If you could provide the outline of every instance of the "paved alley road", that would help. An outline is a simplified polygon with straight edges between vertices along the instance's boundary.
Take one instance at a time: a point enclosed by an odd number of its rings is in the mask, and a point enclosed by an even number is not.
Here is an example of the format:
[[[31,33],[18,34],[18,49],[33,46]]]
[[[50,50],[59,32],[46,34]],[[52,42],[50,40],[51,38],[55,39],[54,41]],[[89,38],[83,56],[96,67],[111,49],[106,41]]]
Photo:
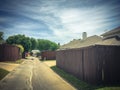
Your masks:
[[[0,90],[74,90],[76,89],[71,86],[71,85],[66,82],[56,74],[45,64],[41,62],[37,59],[33,60],[27,60],[22,64],[19,66],[9,74],[1,81],[0,82]]]

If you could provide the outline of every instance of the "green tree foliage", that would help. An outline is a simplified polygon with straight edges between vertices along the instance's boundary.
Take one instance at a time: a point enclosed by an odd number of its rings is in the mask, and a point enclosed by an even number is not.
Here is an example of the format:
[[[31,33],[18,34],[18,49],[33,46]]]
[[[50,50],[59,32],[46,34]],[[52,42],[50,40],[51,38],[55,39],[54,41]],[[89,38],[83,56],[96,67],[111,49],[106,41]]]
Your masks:
[[[48,40],[42,39],[38,39],[38,49],[41,51],[46,50],[50,50],[54,51],[54,50],[58,49],[58,45],[54,42]]]
[[[32,50],[37,49],[41,51],[46,50],[50,50],[54,51],[54,50],[58,49],[59,45],[56,44],[56,43],[49,40],[41,39],[35,40],[37,39],[27,37],[24,35],[17,34],[19,35],[15,35],[8,37],[9,38],[5,41],[9,44],[19,44],[23,46],[24,47],[24,51],[27,52]]]
[[[23,46],[24,47],[24,51],[28,52],[31,48],[31,43],[30,38],[25,36],[26,35],[22,35],[18,34],[19,35],[15,35],[8,37],[9,38],[5,41],[9,44],[19,44]]]
[[[19,49],[20,47],[20,53],[22,54],[24,51],[24,47],[21,45],[16,44],[15,47],[16,45]]]
[[[0,43],[4,42],[3,41],[3,34],[5,33],[1,32],[0,33]]]
[[[31,50],[37,49],[37,43],[36,39],[32,38],[30,38],[31,44]]]
[[[22,45],[18,44],[12,44],[16,46],[20,49],[20,55],[22,58],[22,55],[24,51],[24,47]]]

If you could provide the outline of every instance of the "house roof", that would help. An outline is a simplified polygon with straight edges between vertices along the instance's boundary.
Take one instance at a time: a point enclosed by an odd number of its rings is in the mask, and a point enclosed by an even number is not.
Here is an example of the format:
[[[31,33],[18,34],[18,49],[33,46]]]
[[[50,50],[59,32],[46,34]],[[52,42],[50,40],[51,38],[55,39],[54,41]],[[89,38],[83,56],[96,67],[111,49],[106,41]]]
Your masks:
[[[113,35],[114,34],[120,33],[120,27],[118,27],[114,29],[109,31],[102,34],[101,36]]]
[[[120,41],[115,38],[109,38],[111,39],[107,39],[97,43],[95,44],[104,45],[120,45]]]
[[[102,38],[99,36],[95,35],[93,36],[88,37],[84,40],[78,39],[73,39],[75,40],[71,41],[68,43],[61,46],[60,49],[64,49],[77,48],[84,47],[88,46],[93,45],[98,42],[102,41]]]

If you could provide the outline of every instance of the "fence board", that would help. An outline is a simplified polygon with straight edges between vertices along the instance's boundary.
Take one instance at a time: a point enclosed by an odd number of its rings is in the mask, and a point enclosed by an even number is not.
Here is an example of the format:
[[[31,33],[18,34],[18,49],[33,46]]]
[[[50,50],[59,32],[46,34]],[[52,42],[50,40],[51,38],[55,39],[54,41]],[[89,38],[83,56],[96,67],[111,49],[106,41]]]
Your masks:
[[[11,45],[5,44],[1,44],[0,47],[0,61],[14,61],[18,59],[20,59],[20,51],[18,47]]]
[[[45,51],[41,52],[41,54],[42,60],[46,59],[47,60],[55,60],[56,58],[56,52],[54,51]]]
[[[63,50],[59,51],[58,50],[56,55],[57,61],[57,66],[68,72],[85,81],[92,84],[109,83],[120,83],[120,71],[119,73],[120,67],[120,56],[119,54],[120,50],[120,46],[110,46],[98,45],[94,45],[96,46],[91,46],[83,48],[75,49]]]

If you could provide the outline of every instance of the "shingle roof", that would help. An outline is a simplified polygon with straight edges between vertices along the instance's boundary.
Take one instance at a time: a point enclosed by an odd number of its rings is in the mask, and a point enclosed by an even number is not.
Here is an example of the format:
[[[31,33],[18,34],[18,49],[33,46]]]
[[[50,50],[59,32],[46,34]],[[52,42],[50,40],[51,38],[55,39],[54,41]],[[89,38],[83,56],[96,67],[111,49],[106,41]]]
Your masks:
[[[75,39],[72,41],[66,44],[61,46],[60,49],[64,49],[77,48],[84,47],[88,46],[93,45],[98,42],[102,41],[102,38],[100,36],[94,35],[95,36],[91,36],[87,38],[84,40],[76,39],[78,40]]]
[[[115,38],[109,38],[111,39],[107,39],[97,43],[95,44],[104,45],[120,45],[120,41]]]
[[[120,33],[120,27],[118,27],[114,29],[104,33],[100,36],[103,36],[112,35],[113,34]]]

